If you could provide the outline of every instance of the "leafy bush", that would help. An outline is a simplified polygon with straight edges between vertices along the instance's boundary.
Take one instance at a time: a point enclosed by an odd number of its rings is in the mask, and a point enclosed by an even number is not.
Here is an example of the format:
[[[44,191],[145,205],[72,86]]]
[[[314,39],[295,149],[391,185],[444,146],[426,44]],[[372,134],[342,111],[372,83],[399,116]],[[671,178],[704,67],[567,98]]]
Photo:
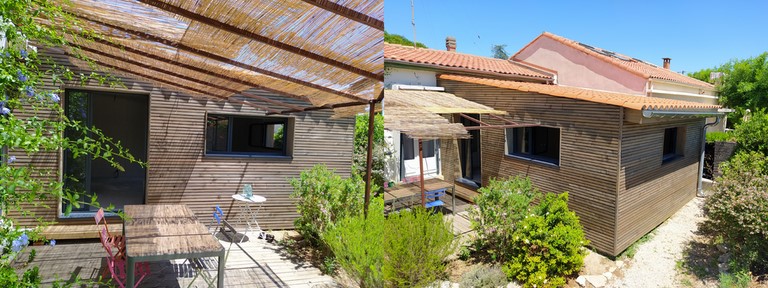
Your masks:
[[[732,142],[736,141],[735,136],[732,132],[728,132],[712,131],[714,132],[710,132],[706,133],[706,141],[707,143],[718,142]]]
[[[373,148],[372,163],[372,183],[377,184],[371,191],[378,193],[383,192],[382,188],[385,181],[385,169],[387,158],[390,153],[389,146],[385,140],[384,135],[384,117],[380,114],[376,114],[374,118]],[[368,114],[356,116],[354,143],[353,173],[358,175],[360,178],[364,178],[366,173],[367,156]]]
[[[344,218],[358,215],[362,212],[363,202],[364,182],[358,177],[354,176],[344,180],[323,164],[319,164],[308,170],[302,171],[299,178],[294,178],[289,181],[295,190],[290,197],[298,199],[297,210],[300,215],[294,222],[296,229],[304,238],[310,240],[315,246],[320,244],[319,235],[335,222]]]
[[[739,149],[743,151],[751,151],[760,152],[764,154],[768,154],[768,138],[764,135],[768,135],[768,113],[762,110],[752,112],[752,113],[749,119],[736,126],[735,133],[736,142],[739,142]]]
[[[504,287],[508,283],[506,274],[502,270],[497,267],[478,267],[463,275],[460,283],[460,287],[494,288],[499,287]]]
[[[342,219],[322,234],[322,240],[328,245],[335,255],[337,263],[362,287],[383,287],[382,266],[384,255],[383,245],[384,237],[384,210],[383,200],[378,197],[372,199],[369,214],[367,219],[361,214]]]
[[[478,205],[469,209],[472,229],[477,232],[477,246],[489,254],[492,259],[503,262],[511,258],[510,253],[513,233],[517,227],[517,223],[523,219],[530,212],[530,204],[538,193],[528,178],[518,176],[502,180],[491,179],[489,185],[479,189],[480,195],[473,200]]]
[[[734,259],[738,259],[733,268],[738,271],[748,269],[758,273],[764,273],[768,268],[768,213],[768,159],[764,154],[757,152],[740,152],[728,162],[723,164],[723,174],[716,182],[713,188],[715,193],[706,200],[704,210],[717,234],[722,237],[724,243],[732,249]]]
[[[420,206],[410,211],[403,211],[398,213],[390,214],[385,224],[386,235],[383,246],[384,254],[384,263],[382,267],[382,272],[387,286],[396,287],[417,287],[429,285],[441,277],[445,272],[445,264],[446,258],[454,253],[456,247],[452,230],[452,223],[444,220],[441,213],[431,213]]]
[[[565,276],[577,272],[582,266],[586,250],[582,247],[588,244],[578,218],[567,206],[568,198],[568,192],[559,195],[550,193],[533,209],[533,213],[521,220],[513,234],[512,240],[510,244],[512,257],[503,267],[504,272],[511,278],[517,279],[526,286],[545,287],[559,287],[565,284]]]

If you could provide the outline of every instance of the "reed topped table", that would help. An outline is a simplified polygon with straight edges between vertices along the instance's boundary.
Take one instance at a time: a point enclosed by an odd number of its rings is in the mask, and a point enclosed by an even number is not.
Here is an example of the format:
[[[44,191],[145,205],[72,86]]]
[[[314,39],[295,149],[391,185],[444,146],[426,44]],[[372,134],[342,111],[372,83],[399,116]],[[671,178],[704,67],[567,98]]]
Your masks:
[[[123,234],[125,238],[127,267],[127,276],[126,287],[134,287],[135,278],[134,269],[136,262],[209,257],[218,257],[218,287],[223,287],[224,273],[224,263],[225,250],[218,240],[211,235],[206,227],[198,221],[194,213],[185,205],[126,205],[124,209],[127,218],[123,226]]]

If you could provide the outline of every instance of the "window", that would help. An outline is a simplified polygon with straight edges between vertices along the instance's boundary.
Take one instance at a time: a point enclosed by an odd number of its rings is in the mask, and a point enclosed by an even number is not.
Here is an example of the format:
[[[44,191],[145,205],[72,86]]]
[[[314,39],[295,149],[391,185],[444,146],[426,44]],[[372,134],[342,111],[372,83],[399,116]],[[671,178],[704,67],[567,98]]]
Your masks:
[[[403,160],[412,160],[418,158],[418,139],[414,139],[403,133],[401,137],[402,155]],[[422,140],[422,157],[425,158],[435,157],[437,149],[437,145],[436,140]]]
[[[288,156],[288,142],[292,133],[288,118],[276,117],[255,117],[208,114],[206,129],[206,155],[233,155],[256,156]]]
[[[506,128],[506,154],[513,156],[545,162],[559,165],[560,135],[560,129],[556,128],[542,127],[523,127],[519,128]]]
[[[685,136],[685,127],[673,127],[671,128],[666,128],[664,131],[663,141],[662,160],[663,163],[676,159],[683,156]]]

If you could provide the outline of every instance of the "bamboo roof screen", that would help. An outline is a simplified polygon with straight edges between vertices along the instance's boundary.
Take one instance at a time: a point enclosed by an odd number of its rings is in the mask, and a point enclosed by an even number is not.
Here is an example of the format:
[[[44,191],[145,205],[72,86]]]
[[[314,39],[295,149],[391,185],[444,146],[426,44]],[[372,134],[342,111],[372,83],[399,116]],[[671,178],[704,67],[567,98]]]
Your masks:
[[[507,113],[456,96],[449,93],[433,91],[403,90],[385,90],[384,113],[384,125],[386,129],[400,131],[413,138],[422,139],[447,139],[456,138],[461,139],[470,138],[469,134],[461,123],[452,123],[446,118],[437,114],[467,113],[472,114],[496,114],[503,115]]]
[[[717,111],[721,106],[677,100],[655,97],[642,96],[565,86],[541,84],[483,78],[455,75],[439,75],[440,79],[457,81],[526,92],[530,92],[553,96],[586,101],[622,107],[629,109],[641,111],[648,109],[652,110],[675,111],[689,111],[693,112],[710,111]]]
[[[64,4],[64,10],[76,16],[84,27],[103,35],[103,39],[86,40],[81,37],[70,39],[71,43],[97,64],[115,73],[140,78],[161,86],[196,96],[224,99],[237,95],[251,97],[241,92],[252,88],[257,88],[308,101],[314,106],[333,108],[337,105],[348,106],[352,103],[367,103],[379,96],[383,88],[383,0],[320,1],[316,0],[204,0],[192,1],[170,0],[79,0]]]

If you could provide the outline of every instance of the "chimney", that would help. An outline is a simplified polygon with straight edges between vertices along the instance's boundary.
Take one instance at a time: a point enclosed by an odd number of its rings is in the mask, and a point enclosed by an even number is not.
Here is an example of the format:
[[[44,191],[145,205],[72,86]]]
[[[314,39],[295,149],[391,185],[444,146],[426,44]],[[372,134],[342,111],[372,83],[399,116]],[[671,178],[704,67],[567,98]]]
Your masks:
[[[670,66],[671,58],[665,58],[667,57],[661,59],[663,59],[663,68],[668,69],[670,69]]]
[[[446,47],[447,51],[455,52],[456,50],[456,40],[454,37],[450,36],[449,36],[447,37],[446,38]]]

